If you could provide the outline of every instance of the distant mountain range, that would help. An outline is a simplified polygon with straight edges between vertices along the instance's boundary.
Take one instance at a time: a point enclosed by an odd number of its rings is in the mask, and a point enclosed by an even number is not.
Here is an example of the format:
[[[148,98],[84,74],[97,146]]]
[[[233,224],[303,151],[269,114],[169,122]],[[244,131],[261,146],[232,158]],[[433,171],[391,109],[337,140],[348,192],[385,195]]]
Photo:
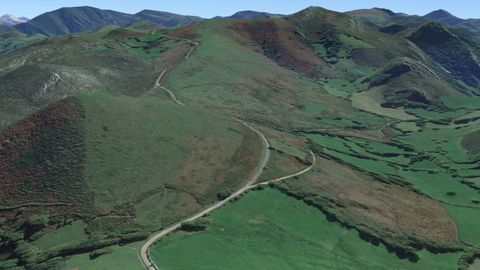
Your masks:
[[[18,17],[11,15],[7,14],[0,17],[0,25],[7,26],[11,26],[26,22],[30,19],[23,17]]]
[[[396,13],[388,9],[376,8],[371,9],[361,9],[348,12],[346,13],[367,22],[382,27],[386,27],[387,32],[394,30],[400,30],[399,25],[409,28],[417,28],[428,22],[433,21],[441,23],[449,27],[454,28],[461,32],[466,30],[466,35],[471,32],[478,34],[480,33],[480,19],[465,19],[459,18],[442,9],[431,12],[423,16],[411,15],[400,13]]]
[[[62,35],[80,32],[88,30],[95,30],[107,25],[114,25],[125,26],[140,20],[146,20],[156,24],[162,27],[171,28],[191,24],[203,20],[202,18],[194,16],[187,16],[160,11],[148,10],[144,10],[135,14],[128,14],[111,10],[104,10],[92,7],[84,6],[82,7],[63,8],[42,14],[30,20],[23,17],[18,18],[11,15],[5,15],[0,18],[0,25],[4,26],[11,27],[20,32],[27,34],[40,34],[50,36]],[[424,16],[412,16],[401,13],[396,13],[390,10],[382,8],[375,8],[371,9],[364,9],[347,12],[347,14],[351,15],[382,27],[387,27],[393,25],[408,25],[410,27],[417,27],[429,21],[434,21],[439,22],[451,27],[462,27],[476,33],[480,33],[480,19],[461,19],[444,10],[436,10]],[[286,16],[272,13],[247,10],[238,12],[228,17],[214,17],[217,18],[248,19],[261,19]],[[385,31],[392,31],[391,27]]]
[[[84,7],[63,8],[40,15],[27,22],[15,25],[15,29],[26,34],[41,34],[49,36],[61,35],[97,29],[110,24],[123,26],[128,25],[138,20],[148,20],[163,27],[175,27],[188,24],[202,20],[202,18],[193,16],[185,16],[164,12],[145,10],[135,14],[128,14],[110,10],[104,10],[86,6]]]

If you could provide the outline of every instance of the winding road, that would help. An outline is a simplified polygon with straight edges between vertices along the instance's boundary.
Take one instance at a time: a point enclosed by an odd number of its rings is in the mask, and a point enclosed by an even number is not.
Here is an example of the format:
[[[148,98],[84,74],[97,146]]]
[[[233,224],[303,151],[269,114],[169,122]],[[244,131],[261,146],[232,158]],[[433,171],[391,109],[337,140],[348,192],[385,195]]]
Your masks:
[[[316,165],[316,158],[313,152],[309,150],[312,157],[312,164],[308,167],[296,173],[285,176],[260,183],[255,184],[266,166],[270,157],[269,144],[265,136],[259,131],[244,122],[239,121],[244,125],[254,131],[262,140],[264,149],[263,150],[261,161],[252,174],[248,182],[241,188],[224,200],[220,201],[196,214],[179,222],[176,223],[152,236],[142,247],[140,253],[142,262],[147,270],[156,270],[160,269],[150,259],[148,252],[149,247],[155,243],[156,241],[180,228],[184,222],[191,222],[223,206],[227,203],[249,190],[261,186],[265,186],[271,183],[277,182],[298,176],[299,176],[308,172]]]
[[[310,149],[310,153],[312,156],[312,164],[308,167],[296,173],[261,183],[256,183],[266,166],[270,158],[270,146],[264,134],[245,122],[235,118],[232,118],[256,133],[262,142],[262,152],[259,163],[249,177],[245,185],[233,193],[227,198],[212,205],[191,216],[176,223],[151,236],[141,248],[140,253],[141,260],[144,266],[148,270],[157,270],[159,269],[152,260],[150,260],[148,250],[154,243],[163,237],[177,230],[186,222],[191,222],[196,220],[223,206],[227,203],[238,197],[249,190],[261,186],[265,186],[269,184],[301,175],[311,170],[316,165],[316,159],[314,154]],[[177,99],[174,93],[165,87],[160,83],[169,68],[163,70],[155,83],[155,87],[159,87],[165,91],[170,97],[172,101],[180,105],[187,106]],[[199,43],[188,40],[184,40],[190,44],[194,45],[188,52],[184,59],[188,59],[193,51],[199,44]]]
[[[171,90],[170,90],[164,86],[160,83],[162,78],[163,78],[166,73],[171,67],[169,67],[162,71],[162,72],[155,82],[155,87],[158,87],[165,91],[174,102],[180,105],[185,106],[185,104],[178,100]],[[191,45],[193,45],[186,54],[184,58],[187,60],[195,49],[197,47],[201,44],[198,43],[190,40],[166,35],[161,35],[166,37],[173,38],[184,41]]]
[[[246,191],[250,189],[258,179],[263,171],[270,157],[269,143],[264,135],[260,132],[246,123],[241,121],[237,120],[238,121],[253,131],[261,138],[263,147],[261,158],[259,163],[251,175],[247,183],[238,190],[225,199],[214,204],[194,215],[190,217],[178,222],[163,230],[151,237],[142,247],[140,253],[142,261],[145,267],[149,270],[155,270],[159,269],[155,265],[150,259],[148,254],[148,250],[151,245],[158,240],[181,227],[182,223],[186,222],[190,222],[195,220],[223,206],[230,201],[242,194]]]
[[[164,70],[157,79],[155,83],[155,87],[159,87],[167,93],[172,100],[176,103],[180,105],[185,106],[185,104],[178,100],[172,91],[163,86],[160,82],[161,80],[164,76],[168,70],[170,68],[168,68]]]

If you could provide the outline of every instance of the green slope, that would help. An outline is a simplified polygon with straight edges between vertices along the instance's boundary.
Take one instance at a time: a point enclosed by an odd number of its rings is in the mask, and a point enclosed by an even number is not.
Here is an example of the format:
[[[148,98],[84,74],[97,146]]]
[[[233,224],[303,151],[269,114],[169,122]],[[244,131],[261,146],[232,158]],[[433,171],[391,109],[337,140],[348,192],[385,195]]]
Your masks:
[[[54,104],[50,109],[32,116],[7,129],[2,134],[2,155],[7,154],[0,164],[0,179],[4,187],[1,194],[2,208],[8,227],[2,227],[2,244],[6,247],[4,256],[30,269],[34,265],[48,270],[58,264],[63,256],[80,254],[118,244],[138,241],[146,238],[150,233],[193,213],[218,200],[218,194],[230,193],[242,186],[257,163],[260,154],[261,142],[254,132],[238,122],[214,115],[206,111],[176,105],[159,97],[149,96],[138,98],[95,92]],[[39,207],[31,207],[27,212],[11,207],[22,203],[36,203]]]
[[[416,262],[398,258],[395,254],[389,253],[383,245],[376,246],[361,240],[355,230],[348,230],[328,221],[321,211],[272,189],[256,192],[251,192],[240,201],[227,206],[208,217],[211,223],[205,231],[193,233],[179,232],[157,243],[151,250],[151,255],[157,265],[162,269],[274,269],[451,269],[455,268],[459,253],[435,255],[426,251],[419,252],[420,259]]]

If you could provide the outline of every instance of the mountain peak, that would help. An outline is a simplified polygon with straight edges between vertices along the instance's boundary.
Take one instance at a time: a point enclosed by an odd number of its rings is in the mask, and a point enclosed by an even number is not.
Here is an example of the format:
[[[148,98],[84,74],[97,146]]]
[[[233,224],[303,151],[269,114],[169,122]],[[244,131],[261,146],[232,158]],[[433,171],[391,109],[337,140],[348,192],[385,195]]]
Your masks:
[[[6,14],[0,17],[0,25],[8,26],[12,26],[18,24],[28,21],[28,18],[22,17],[19,18],[13,15],[7,14]]]
[[[443,9],[439,9],[431,12],[424,16],[427,17],[440,17],[455,16],[453,15],[449,12]]]
[[[424,16],[424,18],[431,20],[440,22],[451,25],[457,24],[463,22],[463,19],[461,19],[453,15],[449,12],[445,10],[441,9],[440,9],[429,13]]]
[[[441,44],[447,41],[451,40],[456,39],[456,36],[445,28],[444,26],[437,22],[430,22],[422,26],[409,36],[409,39],[417,43],[436,44]]]

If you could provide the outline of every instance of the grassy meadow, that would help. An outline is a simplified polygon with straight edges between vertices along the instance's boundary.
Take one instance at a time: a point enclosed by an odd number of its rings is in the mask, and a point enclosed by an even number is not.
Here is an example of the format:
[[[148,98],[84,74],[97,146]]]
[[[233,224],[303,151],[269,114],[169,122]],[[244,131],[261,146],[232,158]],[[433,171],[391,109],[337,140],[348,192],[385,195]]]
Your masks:
[[[276,190],[268,188],[264,190],[251,192],[239,201],[228,205],[209,216],[210,224],[205,231],[193,233],[177,232],[160,241],[150,249],[150,254],[160,269],[267,269],[451,269],[455,268],[459,254],[433,254],[426,251],[419,252],[420,261],[416,262],[398,258],[395,254],[389,253],[383,245],[375,246],[360,239],[356,231],[343,228],[334,223],[328,221],[323,213],[317,209],[302,202],[287,196]]]

